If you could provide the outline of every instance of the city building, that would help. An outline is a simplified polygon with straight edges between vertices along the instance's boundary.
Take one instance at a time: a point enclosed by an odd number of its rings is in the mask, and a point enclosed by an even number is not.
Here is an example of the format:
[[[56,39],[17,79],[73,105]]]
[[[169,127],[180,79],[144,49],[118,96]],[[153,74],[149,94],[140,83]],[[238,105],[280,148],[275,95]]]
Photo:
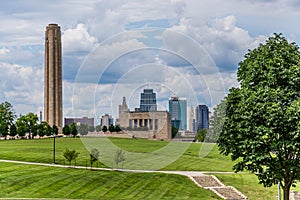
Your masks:
[[[109,126],[114,124],[114,121],[111,115],[107,114],[106,114],[102,116],[101,120],[101,124],[100,124],[102,128],[104,126],[109,127]]]
[[[209,110],[207,106],[205,105],[198,105],[196,108],[196,132],[197,132],[202,129],[208,129],[209,127]]]
[[[194,109],[191,105],[189,112],[189,125],[188,129],[193,132],[195,132],[195,118]]]
[[[173,97],[172,96],[169,100],[169,111],[171,116],[171,120],[172,126],[173,126],[181,130],[187,130],[187,102],[185,98]]]
[[[143,93],[141,93],[140,104],[140,111],[142,112],[157,111],[156,95],[157,94],[153,92],[153,89],[144,89]]]
[[[122,103],[119,107],[119,118],[116,123],[125,129],[130,130],[130,133],[136,137],[151,139],[158,139],[171,140],[171,121],[169,112],[165,111],[153,111],[143,112],[138,110],[130,111],[127,106],[125,97],[123,97]]]
[[[46,27],[45,38],[45,53],[44,76],[44,121],[48,122],[50,126],[56,125],[61,132],[62,126],[62,119],[63,119],[62,115],[63,111],[62,104],[62,57],[61,38],[61,34],[60,27],[56,24],[50,24]]]
[[[64,122],[65,126],[68,125],[72,124],[73,122],[77,125],[84,124],[88,124],[86,125],[94,127],[94,118],[83,117],[81,118],[64,118]]]

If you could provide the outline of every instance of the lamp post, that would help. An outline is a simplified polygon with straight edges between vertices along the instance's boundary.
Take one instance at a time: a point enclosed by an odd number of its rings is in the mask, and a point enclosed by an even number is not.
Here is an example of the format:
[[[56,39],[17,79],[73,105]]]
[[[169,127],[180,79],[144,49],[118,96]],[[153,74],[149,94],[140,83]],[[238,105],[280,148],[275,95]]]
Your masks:
[[[278,181],[278,200],[281,200],[281,196],[280,185],[280,181]]]
[[[54,140],[53,147],[53,164],[57,164],[55,162],[55,144],[56,142],[55,141],[56,135],[54,131],[53,136]]]

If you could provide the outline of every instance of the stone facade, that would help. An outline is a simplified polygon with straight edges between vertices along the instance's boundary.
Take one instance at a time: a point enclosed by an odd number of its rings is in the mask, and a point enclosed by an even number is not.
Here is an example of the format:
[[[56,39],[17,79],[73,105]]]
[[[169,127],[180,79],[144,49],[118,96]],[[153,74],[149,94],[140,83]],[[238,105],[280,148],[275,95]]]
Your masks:
[[[62,112],[63,114],[62,107],[62,57],[61,38],[61,34],[60,27],[56,24],[50,24],[46,27],[45,38],[45,55],[44,78],[44,121],[48,122],[50,126],[56,125],[61,131],[62,127]]]
[[[154,139],[158,139],[171,140],[171,121],[169,112],[165,111],[151,111],[147,112],[133,111],[129,111],[127,106],[125,97],[123,97],[122,105],[119,106],[119,118],[116,124],[119,124],[123,128],[128,128],[134,130],[139,130],[137,131],[132,131],[131,135],[132,134],[138,137],[140,136],[145,138]]]

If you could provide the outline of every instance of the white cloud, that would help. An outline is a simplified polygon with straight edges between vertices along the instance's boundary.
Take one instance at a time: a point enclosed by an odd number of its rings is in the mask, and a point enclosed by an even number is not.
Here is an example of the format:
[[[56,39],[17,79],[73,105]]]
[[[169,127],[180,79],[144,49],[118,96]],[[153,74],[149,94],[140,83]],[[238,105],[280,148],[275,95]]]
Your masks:
[[[38,113],[42,109],[43,103],[43,71],[39,69],[26,66],[16,65],[17,64],[0,63],[0,91],[2,91],[0,95],[0,101],[7,101],[11,102],[17,113],[27,114],[29,112],[33,112]]]
[[[273,32],[283,32],[286,37],[293,39],[299,44],[300,29],[297,25],[300,14],[299,8],[300,4],[295,0],[278,0],[250,1],[230,0],[226,1],[216,0],[147,0],[143,1],[137,0],[130,1],[116,0],[109,1],[89,0],[85,1],[75,0],[58,1],[58,0],[43,2],[29,0],[19,1],[17,6],[11,1],[5,1],[0,9],[1,24],[0,29],[0,79],[0,100],[10,100],[18,112],[26,113],[30,111],[39,111],[43,105],[43,69],[43,49],[45,26],[52,22],[60,24],[63,34],[64,77],[69,81],[64,80],[64,111],[67,116],[72,113],[72,101],[78,105],[78,115],[93,115],[93,109],[88,106],[90,95],[81,95],[97,86],[97,81],[101,76],[101,71],[112,61],[119,62],[109,67],[106,79],[116,81],[124,78],[124,74],[135,67],[155,62],[155,57],[160,55],[156,62],[166,65],[168,64],[181,73],[168,76],[163,71],[149,70],[147,76],[140,73],[131,76],[136,81],[152,80],[161,84],[161,89],[156,88],[162,98],[167,98],[171,90],[177,91],[180,96],[187,96],[187,84],[177,84],[188,79],[191,83],[191,87],[201,97],[200,101],[210,101],[209,92],[204,83],[200,84],[193,70],[188,69],[182,60],[169,54],[180,54],[180,48],[185,51],[184,57],[188,55],[193,55],[192,60],[203,62],[203,57],[188,46],[185,42],[169,34],[153,36],[158,40],[153,45],[146,34],[141,34],[138,30],[127,35],[123,32],[129,23],[134,28],[140,28],[139,24],[146,26],[148,21],[155,25],[171,26],[170,30],[178,31],[187,35],[200,44],[209,54],[221,70],[219,75],[215,70],[209,74],[203,73],[202,81],[207,79],[207,84],[215,88],[216,94],[221,91],[217,87],[220,76],[222,76],[225,90],[233,86],[238,86],[235,71],[238,63],[249,49],[255,48]],[[109,102],[116,101],[113,105],[117,106],[121,101],[121,97],[111,95],[117,86],[112,83],[98,85],[97,92],[100,97],[94,101],[99,113],[111,112]],[[90,65],[84,66],[80,69],[78,81],[91,82],[91,86],[82,84],[78,89],[78,94],[73,95],[74,79],[80,64],[84,59],[87,52],[91,51],[99,43],[103,44],[101,50],[95,51],[97,63],[85,63]],[[119,81],[120,94],[128,93],[137,100],[131,99],[133,106],[138,104],[140,85]],[[140,50],[151,45],[158,47],[165,38],[170,44],[165,46],[179,51],[165,53]],[[172,85],[176,85],[176,89],[171,89]],[[111,37],[120,34],[116,37]]]
[[[10,50],[8,48],[4,47],[3,46],[0,50],[0,57],[5,56],[8,54],[9,54]]]
[[[83,24],[78,24],[75,29],[68,29],[64,31],[62,38],[63,45],[63,49],[65,52],[76,51],[88,51],[92,50],[95,46],[97,42],[97,39],[89,34],[89,33],[86,26]]]
[[[223,18],[216,18],[211,21],[209,25],[205,24],[205,25],[198,26],[194,24],[195,22],[191,19],[182,19],[178,25],[172,27],[171,30],[179,31],[190,36],[196,40],[208,53],[212,58],[219,68],[225,70],[235,70],[238,64],[242,59],[247,50],[258,46],[258,44],[264,41],[266,37],[261,35],[256,37],[251,37],[247,31],[241,28],[236,25],[236,18],[233,16],[227,16]]]

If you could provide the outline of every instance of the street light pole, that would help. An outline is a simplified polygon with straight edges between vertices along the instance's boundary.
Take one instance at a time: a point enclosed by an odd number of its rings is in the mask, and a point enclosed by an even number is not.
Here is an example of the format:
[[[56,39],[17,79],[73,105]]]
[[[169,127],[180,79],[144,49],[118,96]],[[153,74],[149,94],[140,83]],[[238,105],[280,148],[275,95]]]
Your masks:
[[[53,135],[54,139],[53,152],[53,164],[57,164],[55,162],[55,145],[56,141],[55,143],[56,134],[54,132]]]
[[[278,181],[278,200],[281,200],[281,196],[280,185],[280,181]]]

